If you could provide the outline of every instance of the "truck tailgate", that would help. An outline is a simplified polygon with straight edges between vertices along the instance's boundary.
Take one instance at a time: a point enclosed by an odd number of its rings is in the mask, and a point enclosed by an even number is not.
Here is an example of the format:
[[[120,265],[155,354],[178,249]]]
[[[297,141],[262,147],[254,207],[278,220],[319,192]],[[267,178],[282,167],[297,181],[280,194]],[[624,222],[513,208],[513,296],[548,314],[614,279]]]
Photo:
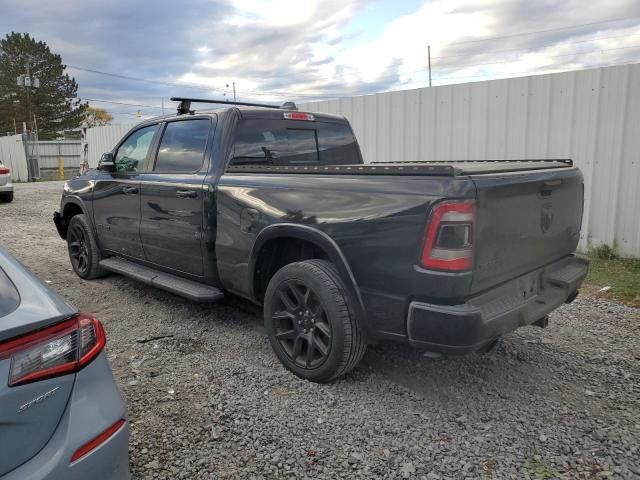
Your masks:
[[[477,189],[477,218],[475,240],[475,259],[471,293],[477,293],[538,268],[574,252],[578,244],[582,218],[583,202],[583,176],[577,168],[561,168],[550,170],[470,175]]]

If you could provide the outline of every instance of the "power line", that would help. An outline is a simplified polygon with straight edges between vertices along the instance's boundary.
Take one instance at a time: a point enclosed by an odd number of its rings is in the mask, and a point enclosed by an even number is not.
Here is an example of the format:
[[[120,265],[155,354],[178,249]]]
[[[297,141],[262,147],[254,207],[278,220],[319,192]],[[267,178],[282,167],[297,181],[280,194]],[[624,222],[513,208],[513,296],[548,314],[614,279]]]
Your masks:
[[[596,22],[555,28],[515,34],[500,36],[464,41],[450,43],[439,45],[442,46],[449,46],[463,44],[482,42],[493,40],[503,39],[516,37],[557,31],[574,29],[582,27],[615,22],[627,20],[640,18],[640,16],[631,16],[633,17],[628,17]]]
[[[504,79],[495,77],[503,77],[517,75],[529,75],[559,73],[571,72],[588,68],[596,68],[612,66],[622,66],[635,64],[634,62],[621,64],[609,63],[605,63],[582,65],[575,69],[563,70],[558,71],[558,69],[550,68],[549,71],[542,72],[538,71],[510,72],[487,74],[468,76],[454,76],[436,77],[433,81],[464,79],[474,79],[485,78]],[[346,97],[343,92],[338,94],[310,95],[305,96],[322,101],[337,99]],[[162,108],[157,106],[137,104],[95,99],[84,99],[86,100],[134,106],[153,108]],[[360,96],[373,95],[386,92],[385,90],[376,92],[361,93]],[[134,113],[129,113],[123,112],[117,114],[122,114],[137,115]],[[292,98],[300,98],[292,94]],[[424,73],[424,70],[419,71]]]
[[[637,36],[640,36],[640,32],[636,34],[609,37],[597,38],[591,40],[587,40],[572,42],[556,42],[539,46],[537,49],[555,45],[561,43],[564,45],[570,45],[584,43],[599,40],[615,38],[625,38]],[[523,51],[523,49],[511,49],[509,50],[503,50],[483,52],[484,53],[522,52],[522,54],[532,53],[536,50],[527,51]],[[363,73],[363,70],[353,70],[348,73],[335,76],[342,78],[355,76]],[[469,53],[456,55],[444,55],[430,58],[433,60],[438,59],[460,57],[462,56],[469,57]],[[264,79],[282,78],[291,76],[291,72],[290,74],[266,76],[259,76],[259,78]],[[603,51],[614,50],[618,48],[635,48],[635,46],[629,47],[619,47],[608,49],[597,49],[598,52]],[[427,69],[415,71],[400,73],[402,75],[421,72]],[[249,89],[243,91],[246,93],[255,93],[256,91]],[[484,63],[486,64],[470,65],[473,66],[489,65],[492,63]],[[387,78],[394,75],[383,77],[376,77],[376,79]],[[468,65],[464,65],[459,68],[465,68],[469,67]],[[575,54],[563,54],[562,56],[574,55]],[[583,52],[576,52],[575,55],[582,54]],[[499,64],[504,62],[495,62]],[[555,58],[555,56],[547,58]]]
[[[635,48],[640,48],[640,44],[633,46],[594,50],[587,52],[577,52],[545,57],[546,58],[558,58],[570,56],[588,55],[596,53],[601,53],[609,51],[621,50]],[[378,77],[374,80],[378,81],[397,76],[404,76],[419,73],[426,73],[428,69],[421,69],[419,70],[404,72],[398,72],[392,75],[389,75]],[[461,66],[457,70],[474,67],[478,67],[497,64],[515,63],[518,60],[510,60],[508,61],[504,61]],[[498,73],[496,74],[489,74],[478,76],[467,77],[455,76],[435,77],[434,80],[457,78],[473,78],[490,77],[503,74]],[[316,95],[308,94],[296,96],[295,94],[289,94],[293,98],[302,98],[309,97],[316,98],[324,96],[337,96],[334,94],[320,94]],[[529,72],[533,74],[537,72]],[[342,96],[340,93],[338,96]]]
[[[308,94],[298,94],[290,92],[274,91],[270,93],[257,91],[247,90],[246,93],[257,96],[289,96],[290,98],[301,99],[308,98],[313,99],[332,98],[344,96],[344,93],[338,94],[328,93]],[[545,57],[546,58],[559,58],[571,56],[588,55],[596,53],[602,53],[610,51],[622,50],[640,47],[640,45],[634,45],[632,46],[611,48],[607,49],[598,49],[587,52],[576,52]],[[436,77],[435,80],[448,79],[473,78],[484,78],[505,75],[510,75],[511,73],[498,73],[494,74],[489,74],[473,76],[454,76]],[[138,104],[111,101],[107,100],[93,99],[85,98],[85,100],[133,106],[151,108],[161,109],[161,106]],[[389,75],[378,77],[374,80],[378,81],[397,76],[404,76],[419,73],[427,72],[426,68],[408,72],[399,72]],[[500,64],[514,63],[518,60],[510,60],[508,61],[503,61],[462,66],[460,69]],[[517,72],[511,74],[518,74],[535,73],[537,72]]]
[[[162,109],[162,107],[161,106],[140,104],[124,102],[114,101],[111,100],[99,99],[88,98],[84,97],[86,98],[82,98],[79,100],[84,100],[92,102],[98,102],[122,105],[150,108]]]
[[[470,76],[452,76],[438,77],[434,78],[434,82],[441,80],[470,79],[479,79],[483,78],[496,79],[504,79],[496,77],[505,77],[511,75],[539,75],[555,73],[563,73],[577,71],[589,68],[596,68],[614,66],[619,66],[634,65],[635,62],[619,64],[604,62],[606,63],[582,65],[577,68],[565,70],[551,67],[544,71],[508,72],[502,73],[486,74]],[[330,96],[320,97],[323,101],[344,98],[345,94],[335,94]],[[362,93],[357,96],[373,95],[381,93],[385,93],[388,91],[380,91],[378,92]]]
[[[67,65],[68,68],[125,80],[129,80],[161,85],[190,88],[212,92],[216,92],[227,93],[222,89],[186,83],[169,82],[129,76],[73,65]],[[596,22],[568,27],[563,27],[556,29],[551,29],[512,35],[501,37],[494,37],[487,39],[481,39],[465,42],[458,42],[450,44],[445,44],[442,46],[447,46],[516,36],[525,35],[572,28],[576,28],[603,23],[608,23],[625,19],[619,19],[600,22]],[[600,40],[636,36],[640,35],[640,33],[636,34],[594,38],[594,39],[571,42],[556,42],[538,46],[537,49],[555,45],[561,43],[568,45],[584,43]],[[273,91],[273,93],[251,89],[247,89],[242,92],[249,95],[264,96],[271,96],[276,92],[281,95],[280,91]],[[261,79],[273,79],[286,77],[292,74],[283,74],[266,76],[253,75]],[[362,70],[353,70],[348,73],[339,75],[340,78],[356,76],[362,74]],[[421,72],[422,70],[408,72],[402,72],[382,77],[376,77],[377,80],[388,78],[397,75],[404,75]],[[458,55],[444,55],[432,57],[432,60],[438,59],[468,56],[468,54],[460,54]],[[483,53],[494,53],[517,52],[523,49],[512,49],[510,50],[501,50],[485,52]],[[505,63],[509,63],[509,61],[464,66],[460,68],[467,68],[473,66],[478,66]],[[298,94],[297,97],[302,98],[316,98],[316,95],[302,94]],[[605,49],[603,51],[614,50],[612,49]],[[287,92],[286,95],[291,95],[291,92]],[[631,18],[640,18],[640,17],[628,17]],[[632,48],[630,47],[620,47],[623,48]],[[153,106],[153,108],[162,108]],[[564,54],[567,56],[572,54]]]
[[[136,81],[155,84],[180,87],[186,87],[209,91],[217,91],[224,92],[224,89],[220,89],[212,87],[206,87],[201,85],[197,85],[185,83],[166,82],[164,81],[148,79],[137,77],[133,77],[124,75],[101,71],[73,65],[68,65],[65,67],[77,70],[111,77],[120,79]]]
[[[285,92],[278,90],[268,92],[249,89],[242,92],[256,96],[287,96],[291,98],[298,98],[302,99],[307,98],[315,99],[328,98],[334,98],[345,94],[332,94],[320,93],[316,94],[302,93],[297,94],[290,91]],[[165,84],[175,86],[185,86],[210,91],[215,91],[215,89],[206,87],[157,81],[131,77],[94,70],[81,67],[70,66],[70,67],[123,79]],[[577,52],[546,57],[547,58],[557,58],[570,56],[587,55],[617,50],[621,50],[640,47],[640,45],[634,45],[632,46],[611,48],[607,49],[598,49],[587,52]],[[101,99],[95,99],[85,98],[85,100],[138,107],[162,109],[162,106],[130,103]],[[416,73],[422,73],[427,70],[424,69],[407,72],[397,72],[391,75],[376,77],[375,81],[378,81],[398,76],[404,76]],[[471,76],[439,77],[435,80],[455,78],[481,78],[492,77],[498,75],[510,75],[497,73],[477,76]],[[508,61],[503,61],[461,66],[460,69],[467,68],[516,62],[518,60],[510,60]],[[569,44],[582,43],[598,40],[599,38],[594,39],[574,42],[569,42]],[[351,72],[340,77],[352,76],[362,72]],[[261,77],[263,78],[278,78],[279,76]],[[619,38],[620,37],[605,37],[600,39]],[[636,36],[640,34],[628,35],[631,36]],[[436,58],[443,58],[446,56],[441,56]]]

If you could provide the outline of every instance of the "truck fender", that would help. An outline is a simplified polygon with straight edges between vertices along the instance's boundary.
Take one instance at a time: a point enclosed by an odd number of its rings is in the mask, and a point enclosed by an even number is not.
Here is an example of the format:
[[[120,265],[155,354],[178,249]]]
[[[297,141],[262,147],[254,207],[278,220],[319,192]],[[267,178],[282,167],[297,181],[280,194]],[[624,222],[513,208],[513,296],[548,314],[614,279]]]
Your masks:
[[[54,212],[54,223],[59,234],[62,239],[66,239],[66,236],[68,224],[67,220],[69,209],[72,209],[79,213],[85,214],[88,217],[86,208],[83,201],[79,197],[71,196],[66,196],[61,203],[60,212]],[[90,217],[88,221],[91,221]]]
[[[256,239],[251,250],[248,269],[248,285],[250,298],[257,301],[254,290],[254,278],[257,258],[262,247],[267,241],[280,237],[291,237],[307,241],[314,244],[325,252],[330,260],[335,266],[344,282],[349,294],[355,301],[354,308],[359,319],[364,317],[364,305],[353,273],[344,255],[335,241],[321,230],[305,225],[285,223],[280,223],[267,226],[261,230]]]

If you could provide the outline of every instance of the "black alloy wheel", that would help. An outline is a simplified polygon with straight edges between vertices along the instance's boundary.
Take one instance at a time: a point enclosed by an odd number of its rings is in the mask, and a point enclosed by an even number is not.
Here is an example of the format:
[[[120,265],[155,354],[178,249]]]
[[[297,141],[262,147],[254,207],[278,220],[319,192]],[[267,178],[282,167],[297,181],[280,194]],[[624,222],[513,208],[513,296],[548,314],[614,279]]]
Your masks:
[[[277,296],[272,307],[273,312],[271,316],[275,337],[292,362],[301,368],[306,369],[316,368],[325,362],[330,352],[331,344],[331,326],[327,319],[324,307],[320,299],[310,286],[299,280],[291,280],[280,285],[277,290]]]
[[[101,277],[109,273],[101,268],[99,264],[102,258],[100,251],[92,233],[92,229],[84,214],[79,214],[72,217],[69,221],[66,235],[69,257],[73,268],[77,275],[84,279],[93,279]]]
[[[271,277],[264,296],[264,315],[265,327],[274,352],[284,366],[300,378],[319,383],[328,382],[348,372],[358,364],[366,349],[365,338],[353,308],[355,301],[334,265],[327,260],[313,259],[286,264]]]
[[[87,237],[81,224],[75,223],[68,232],[68,243],[70,260],[75,271],[81,276],[86,275],[90,267],[89,260],[89,249],[87,243]]]

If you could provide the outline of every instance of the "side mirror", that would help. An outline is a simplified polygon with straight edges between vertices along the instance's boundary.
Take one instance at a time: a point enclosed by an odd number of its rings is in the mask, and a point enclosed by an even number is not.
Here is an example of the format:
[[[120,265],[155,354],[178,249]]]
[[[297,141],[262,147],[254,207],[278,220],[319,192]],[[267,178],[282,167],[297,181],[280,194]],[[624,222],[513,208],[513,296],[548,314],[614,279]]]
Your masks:
[[[98,164],[97,169],[102,171],[111,172],[116,172],[116,165],[115,165],[113,153],[108,152],[103,154]]]

